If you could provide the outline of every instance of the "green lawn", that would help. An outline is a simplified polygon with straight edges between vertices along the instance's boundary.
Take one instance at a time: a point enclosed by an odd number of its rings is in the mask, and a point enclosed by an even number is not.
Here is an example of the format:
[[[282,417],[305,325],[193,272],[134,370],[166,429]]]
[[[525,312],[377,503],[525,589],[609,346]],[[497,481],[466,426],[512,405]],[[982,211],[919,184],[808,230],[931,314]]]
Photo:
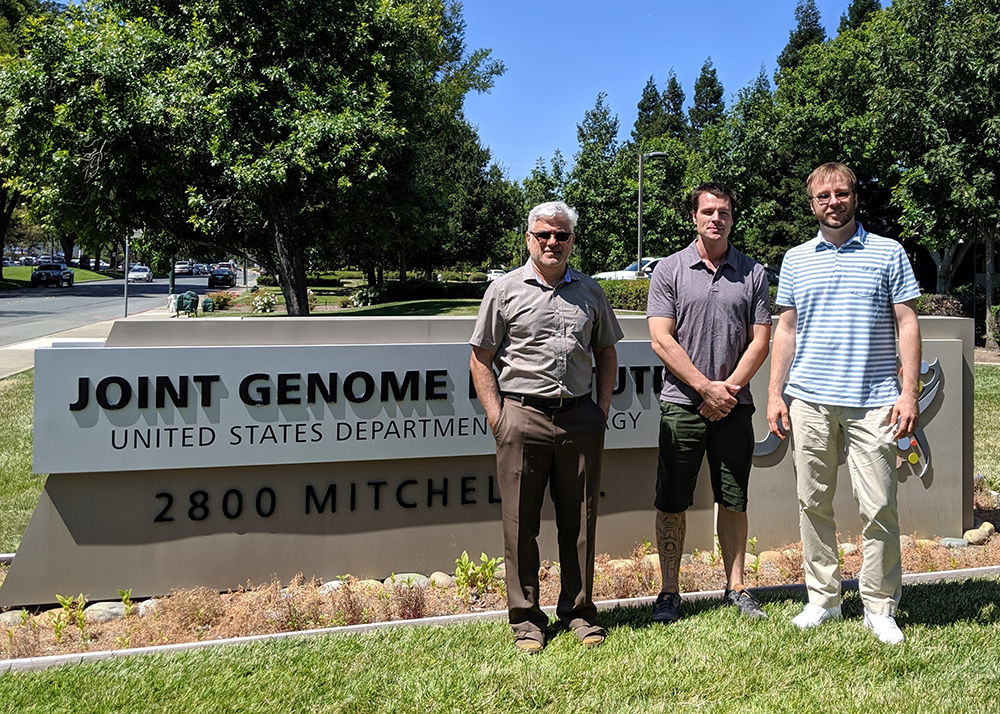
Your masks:
[[[610,633],[605,645],[595,650],[583,650],[569,632],[558,634],[541,654],[532,657],[515,652],[506,624],[493,623],[431,628],[403,628],[353,636],[332,636],[216,648],[168,656],[146,656],[33,673],[0,675],[0,709],[12,712],[526,712],[841,712],[957,712],[995,712],[1000,704],[1000,606],[1000,581],[984,579],[957,583],[905,587],[899,618],[908,639],[903,646],[883,646],[859,624],[860,602],[856,593],[848,593],[844,606],[846,620],[802,633],[789,623],[801,607],[801,600],[784,596],[764,601],[769,620],[751,623],[717,602],[686,603],[685,618],[671,627],[651,624],[649,607],[607,611],[598,616]]]
[[[33,370],[0,380],[0,427],[0,552],[14,552],[28,523],[44,484],[45,476],[31,474],[33,409]]]
[[[980,365],[975,368],[974,447],[974,464],[975,472],[983,475],[992,490],[1000,492],[1000,367]]]
[[[30,266],[16,266],[3,268],[3,279],[0,279],[0,291],[24,288],[30,288],[30,277],[34,268]],[[74,282],[85,282],[110,279],[108,275],[78,268],[71,268],[74,274]]]

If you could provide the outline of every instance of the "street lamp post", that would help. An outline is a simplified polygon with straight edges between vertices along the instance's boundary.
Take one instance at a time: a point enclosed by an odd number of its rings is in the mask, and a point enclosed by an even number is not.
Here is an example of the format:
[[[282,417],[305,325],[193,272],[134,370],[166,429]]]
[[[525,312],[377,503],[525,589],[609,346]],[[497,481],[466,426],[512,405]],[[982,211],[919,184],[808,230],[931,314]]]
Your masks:
[[[638,208],[637,251],[636,275],[637,279],[642,269],[642,197],[643,175],[643,165],[645,159],[656,158],[666,158],[670,155],[665,152],[648,152],[650,153],[640,154],[639,161],[638,196]]]

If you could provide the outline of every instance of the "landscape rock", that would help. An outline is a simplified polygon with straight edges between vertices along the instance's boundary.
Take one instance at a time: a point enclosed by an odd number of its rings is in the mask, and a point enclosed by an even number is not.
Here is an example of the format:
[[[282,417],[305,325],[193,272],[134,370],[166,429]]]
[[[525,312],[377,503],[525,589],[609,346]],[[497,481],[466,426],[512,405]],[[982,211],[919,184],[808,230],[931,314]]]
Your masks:
[[[318,588],[318,592],[323,595],[338,591],[344,586],[344,580],[333,580],[326,582]]]
[[[958,548],[967,547],[969,543],[963,538],[947,537],[949,538],[942,538],[940,542],[943,547],[950,548]]]
[[[630,571],[633,567],[633,561],[630,559],[612,559],[607,562],[607,567],[612,570],[619,571]]]
[[[149,615],[157,609],[159,605],[159,600],[155,598],[152,598],[138,603],[137,607],[137,611],[140,617],[143,617]]]
[[[560,571],[558,565],[552,565],[548,570],[549,577],[556,578],[556,579],[560,578]]]
[[[400,573],[391,575],[382,583],[387,587],[391,586],[395,584],[407,585],[411,587],[421,588],[427,588],[430,584],[430,579],[424,575],[416,573]]]
[[[845,556],[857,552],[858,548],[855,544],[847,542],[839,544],[838,548],[840,553]]]
[[[759,553],[760,562],[765,564],[782,562],[785,558],[783,554],[774,550],[766,550]]]
[[[932,548],[938,545],[934,540],[930,539],[916,539],[916,545],[921,548]]]
[[[649,554],[643,557],[643,563],[655,569],[659,568],[659,554]]]
[[[357,582],[357,587],[361,589],[372,590],[379,589],[383,589],[383,583],[380,581],[372,579],[365,579]]]
[[[84,610],[84,619],[88,622],[106,622],[125,618],[125,606],[123,602],[118,601],[116,602],[101,602],[91,605]]]
[[[450,575],[441,571],[434,571],[429,578],[431,584],[437,587],[446,588],[452,587],[455,583],[455,579]]]
[[[22,613],[27,611],[21,610],[12,610],[0,614],[0,627],[13,628],[19,626],[22,620]]]
[[[905,549],[904,550],[913,548],[915,543],[913,538],[908,535],[900,535],[900,541],[901,549]]]
[[[992,523],[988,521],[984,521],[979,527],[980,530],[982,530],[991,536],[996,532],[996,528]]]
[[[989,534],[981,529],[970,529],[963,534],[963,538],[971,544],[974,545],[981,545],[985,543],[989,540]]]
[[[690,554],[684,553],[686,554],[682,554],[681,561],[681,565],[685,565],[689,564],[693,562],[693,556]]]
[[[500,563],[496,570],[496,580],[506,580],[506,567],[504,563]]]

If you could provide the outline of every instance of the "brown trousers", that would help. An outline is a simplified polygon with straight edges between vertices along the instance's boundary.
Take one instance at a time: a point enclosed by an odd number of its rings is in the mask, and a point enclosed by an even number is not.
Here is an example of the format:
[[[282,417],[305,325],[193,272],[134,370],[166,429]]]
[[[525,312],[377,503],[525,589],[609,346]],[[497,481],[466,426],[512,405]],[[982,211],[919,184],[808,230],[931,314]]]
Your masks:
[[[497,472],[502,502],[507,596],[510,623],[516,637],[540,634],[544,638],[549,619],[539,607],[539,552],[537,543],[544,493],[547,484],[555,508],[561,579],[561,589],[556,614],[570,629],[593,624],[596,610],[592,599],[596,524],[600,486],[600,470],[605,432],[605,417],[593,400],[585,400],[567,409],[548,411],[505,400],[497,427]]]

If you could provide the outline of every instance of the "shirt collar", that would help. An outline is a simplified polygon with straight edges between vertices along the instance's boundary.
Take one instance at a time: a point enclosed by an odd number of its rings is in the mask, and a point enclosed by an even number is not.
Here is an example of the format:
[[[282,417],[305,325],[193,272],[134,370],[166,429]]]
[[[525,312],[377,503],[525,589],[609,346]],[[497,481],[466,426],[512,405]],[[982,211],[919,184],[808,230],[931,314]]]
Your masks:
[[[530,257],[529,258],[524,267],[526,275],[524,280],[533,280],[539,284],[544,286],[546,285],[537,272]],[[568,283],[574,279],[572,275],[572,268],[567,264],[565,272],[562,281]]]
[[[704,265],[702,258],[697,247],[697,239],[694,239],[685,250],[687,254],[686,262],[690,268],[694,268]],[[733,262],[734,254],[731,243],[729,243],[725,257],[723,261],[720,265],[720,269],[727,264],[735,268],[735,263]]]
[[[863,248],[866,244],[868,239],[868,233],[860,222],[856,222],[856,229],[852,237],[841,246],[842,248],[853,243]],[[821,231],[818,231],[816,238],[817,242],[816,247],[816,251],[830,249],[837,250],[838,248],[824,238]]]

